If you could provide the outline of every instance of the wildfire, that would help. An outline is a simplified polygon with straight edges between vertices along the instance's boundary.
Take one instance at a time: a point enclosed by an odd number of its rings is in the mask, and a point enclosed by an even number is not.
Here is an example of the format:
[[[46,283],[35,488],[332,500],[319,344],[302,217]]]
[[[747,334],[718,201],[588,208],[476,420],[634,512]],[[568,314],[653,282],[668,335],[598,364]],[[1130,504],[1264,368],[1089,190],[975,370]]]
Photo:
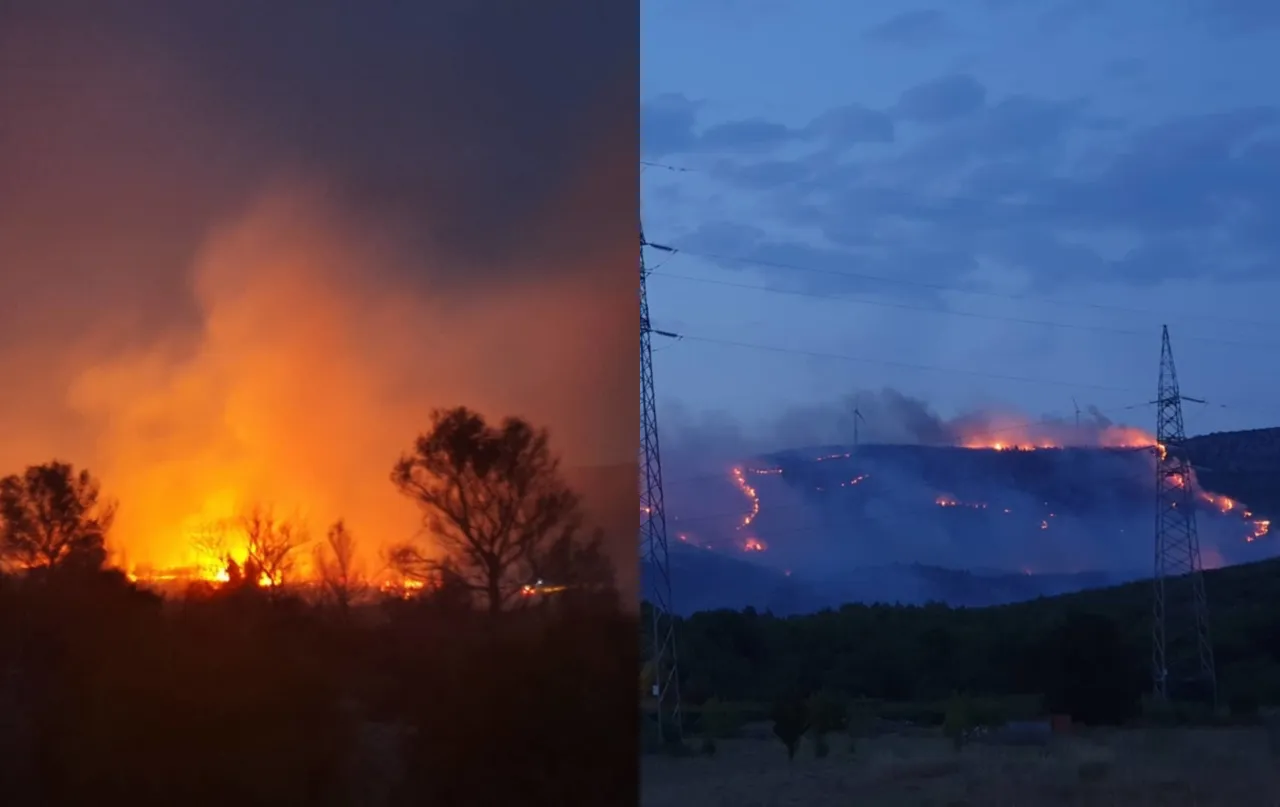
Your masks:
[[[962,507],[974,509],[985,509],[989,506],[985,503],[976,503],[962,502],[953,497],[948,494],[942,494],[935,499],[935,505],[942,507]]]
[[[742,468],[736,466],[732,471],[732,476],[735,484],[743,494],[749,498],[751,505],[750,512],[742,518],[739,529],[747,527],[756,519],[760,509],[760,504],[757,491],[747,482]]]
[[[743,545],[743,550],[747,552],[761,552],[767,550],[767,544],[756,538],[748,538]]]
[[[536,583],[524,585],[520,590],[521,597],[531,597],[541,595],[548,595],[558,593],[565,591],[568,587],[564,585],[559,585],[549,584],[537,579]]]
[[[845,482],[841,482],[840,487],[853,486],[859,484],[870,476],[867,474],[861,474]]]
[[[1189,479],[1180,474],[1171,475],[1170,478],[1177,487],[1184,487],[1189,484],[1195,492],[1199,501],[1223,514],[1235,512],[1248,524],[1250,532],[1244,539],[1248,542],[1253,542],[1269,534],[1271,521],[1264,519],[1254,519],[1254,513],[1239,502],[1223,495],[1213,493],[1200,488],[1193,470],[1188,470]],[[1164,447],[1160,446],[1163,458]]]
[[[1113,425],[1090,431],[1086,440],[1077,435],[1067,432],[1060,426],[1022,421],[1010,422],[990,421],[979,426],[966,426],[958,444],[962,448],[1004,451],[1029,451],[1058,448],[1073,444],[1104,448],[1138,448],[1149,447],[1157,444],[1154,437],[1141,429],[1127,426]]]
[[[402,579],[400,580],[389,580],[382,583],[378,588],[381,593],[387,596],[394,596],[404,599],[410,599],[427,586],[422,580]]]
[[[1237,503],[1228,497],[1215,494],[1205,491],[1201,491],[1200,496],[1203,501],[1219,510],[1219,512],[1224,513],[1230,512],[1237,507]],[[1183,486],[1179,483],[1179,487]]]

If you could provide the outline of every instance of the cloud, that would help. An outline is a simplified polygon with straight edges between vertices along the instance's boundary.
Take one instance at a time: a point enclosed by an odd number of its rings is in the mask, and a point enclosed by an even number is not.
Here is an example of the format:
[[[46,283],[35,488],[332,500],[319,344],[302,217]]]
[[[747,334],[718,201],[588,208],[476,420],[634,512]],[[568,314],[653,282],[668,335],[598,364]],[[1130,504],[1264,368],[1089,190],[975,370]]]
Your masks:
[[[767,152],[772,151],[784,145],[795,137],[795,133],[788,127],[778,123],[756,119],[717,124],[707,128],[701,135],[698,142],[700,149],[722,153],[739,151],[751,153]]]
[[[241,196],[261,169],[286,166],[305,175],[322,174],[334,189],[405,237],[418,236],[444,259],[436,270],[468,281],[509,272],[545,229],[538,211],[605,137],[621,145],[635,131],[638,48],[634,20],[622,10],[584,16],[572,0],[554,0],[537,8],[504,0],[479,7],[457,0],[420,7],[385,5],[352,14],[340,3],[325,13],[300,13],[311,6],[294,0],[264,6],[245,0],[204,5],[64,3],[45,13],[35,4],[6,4],[1,18],[7,61],[30,66],[5,72],[4,107],[31,110],[32,118],[5,125],[14,149],[57,130],[60,141],[79,139],[86,148],[107,139],[125,145],[134,134],[157,146],[156,160],[180,159],[199,142],[211,148],[208,173],[228,175],[223,194]],[[565,59],[532,58],[534,41],[566,43]],[[139,123],[142,109],[168,115],[167,127]],[[68,131],[72,109],[88,124],[79,134]],[[94,87],[114,89],[110,100],[92,101]],[[108,180],[131,169],[120,154]],[[7,179],[15,167],[6,159],[0,170]]]
[[[932,44],[945,37],[949,30],[947,19],[942,11],[935,9],[920,9],[900,13],[864,31],[864,38],[875,43],[914,47]]]
[[[695,131],[699,104],[680,94],[664,94],[643,103],[640,116],[640,141],[642,154],[654,158],[696,151],[698,147],[698,136]]]
[[[778,263],[962,285],[984,260],[1025,273],[1035,288],[1044,292],[1067,282],[1098,280],[1145,286],[1173,277],[1266,277],[1280,255],[1280,238],[1267,223],[1280,217],[1280,110],[1262,106],[1176,118],[1131,130],[1091,115],[1088,102],[1015,95],[997,100],[894,151],[834,163],[829,153],[817,152],[787,160],[740,161],[719,167],[714,176],[755,192],[777,222],[791,234],[799,227],[821,234],[821,241],[777,234],[769,227],[753,241],[718,240],[701,231],[713,251]],[[834,293],[866,289],[865,283],[809,272],[802,288]],[[1072,158],[1081,143],[1094,143],[1097,135],[1105,135],[1086,163]],[[783,281],[760,267],[771,282],[795,289],[794,271]]]
[[[889,143],[895,140],[895,125],[892,117],[885,112],[871,109],[856,103],[835,108],[823,113],[812,120],[806,128],[806,132],[815,137],[824,138],[829,142],[845,146],[858,143]]]
[[[1246,107],[1144,121],[1116,117],[1114,105],[1086,95],[994,94],[971,74],[943,75],[905,90],[890,109],[874,109],[854,99],[815,116],[809,122],[726,121],[713,148],[700,134],[712,130],[691,113],[667,139],[700,157],[714,193],[734,194],[734,208],[753,210],[765,223],[755,239],[716,237],[713,227],[695,227],[687,236],[712,252],[760,260],[754,269],[771,287],[827,294],[871,291],[866,281],[837,277],[837,271],[970,287],[989,275],[1026,280],[1028,290],[1049,294],[1069,283],[1104,282],[1144,288],[1175,278],[1214,276],[1239,279],[1266,279],[1280,256],[1280,235],[1267,223],[1280,219],[1280,110],[1268,106]],[[1116,79],[1137,76],[1145,65],[1137,58],[1106,62],[1105,74]],[[1097,3],[1044,4],[1036,12],[1080,14],[1097,12]],[[768,262],[828,270],[818,273],[766,268]]]
[[[986,88],[971,75],[952,75],[929,81],[906,90],[900,97],[895,111],[900,118],[923,124],[942,124],[972,114],[982,107],[986,99]]]
[[[213,4],[0,3],[0,177],[0,255],[0,371],[10,383],[0,401],[0,422],[19,425],[0,448],[0,472],[58,456],[93,469],[122,501],[119,536],[136,561],[181,562],[185,519],[229,508],[236,499],[267,497],[323,520],[343,514],[371,543],[401,539],[417,530],[417,516],[396,499],[385,474],[437,406],[468,404],[494,417],[517,413],[547,427],[568,465],[635,461],[635,278],[601,268],[633,265],[635,242],[637,65],[634,9],[597,9],[587,16],[578,2],[386,4],[374,7],[233,1]]]
[[[698,117],[704,105],[679,94],[665,94],[645,101],[641,108],[641,151],[645,156],[656,159],[677,154],[701,154],[758,156],[770,154],[790,144],[814,145],[843,149],[861,143],[888,143],[894,141],[894,121],[887,113],[852,104],[829,110],[797,129],[782,123],[760,119],[731,120],[712,124],[700,129]]]

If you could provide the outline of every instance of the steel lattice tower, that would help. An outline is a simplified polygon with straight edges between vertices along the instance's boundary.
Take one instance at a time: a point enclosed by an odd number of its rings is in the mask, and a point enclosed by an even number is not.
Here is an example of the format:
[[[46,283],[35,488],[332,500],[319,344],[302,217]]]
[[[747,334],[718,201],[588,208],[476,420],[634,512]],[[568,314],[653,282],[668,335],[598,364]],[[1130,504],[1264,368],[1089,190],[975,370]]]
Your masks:
[[[660,742],[682,739],[682,723],[671,589],[669,558],[653,374],[651,340],[653,333],[672,338],[675,334],[651,329],[646,287],[647,273],[644,257],[645,246],[672,251],[668,247],[647,244],[641,226],[639,269],[640,280],[641,442],[639,459],[641,472],[641,538],[645,558],[654,581],[651,591],[653,692],[657,710],[657,727]]]
[[[1192,468],[1186,453],[1182,401],[1167,326],[1163,328],[1157,411],[1155,554],[1152,651],[1154,695],[1162,701],[1188,687],[1217,702],[1215,662],[1209,633],[1207,605],[1195,513]]]

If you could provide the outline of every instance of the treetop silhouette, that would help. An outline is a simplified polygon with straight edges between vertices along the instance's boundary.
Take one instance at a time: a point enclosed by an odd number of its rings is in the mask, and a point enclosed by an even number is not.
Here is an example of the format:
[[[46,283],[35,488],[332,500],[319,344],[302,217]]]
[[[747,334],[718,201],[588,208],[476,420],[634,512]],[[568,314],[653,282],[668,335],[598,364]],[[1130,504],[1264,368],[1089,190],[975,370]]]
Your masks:
[[[55,568],[71,566],[99,569],[106,563],[106,539],[114,520],[116,504],[101,500],[100,483],[86,470],[77,471],[67,462],[54,461],[28,467],[24,473],[0,478],[0,560],[22,569]]]
[[[562,478],[558,459],[550,451],[548,433],[512,416],[493,427],[479,414],[465,407],[433,411],[430,428],[415,441],[413,449],[397,462],[390,477],[399,490],[418,504],[431,540],[439,550],[433,554],[410,543],[397,547],[392,556],[393,563],[407,576],[435,580],[443,575],[470,590],[493,614],[509,608],[543,570],[568,572],[565,561],[573,556],[582,519],[579,499]]]

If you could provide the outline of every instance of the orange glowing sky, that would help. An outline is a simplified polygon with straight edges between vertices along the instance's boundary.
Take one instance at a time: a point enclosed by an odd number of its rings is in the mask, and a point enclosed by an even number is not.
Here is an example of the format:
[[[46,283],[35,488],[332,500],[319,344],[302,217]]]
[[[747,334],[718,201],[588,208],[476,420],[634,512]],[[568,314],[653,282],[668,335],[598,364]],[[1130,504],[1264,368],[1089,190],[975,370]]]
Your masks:
[[[390,10],[350,34],[338,26],[316,35],[317,49],[360,36],[335,52],[272,50],[270,31],[289,27],[288,14],[264,14],[262,32],[222,29],[224,40],[204,42],[195,13],[154,23],[101,9],[80,19],[0,14],[0,56],[24,67],[0,70],[0,255],[0,370],[8,385],[0,400],[0,473],[57,457],[91,469],[120,503],[113,548],[128,565],[178,566],[196,562],[190,530],[260,500],[305,517],[317,538],[330,521],[342,516],[368,550],[414,535],[420,519],[387,480],[391,466],[437,407],[465,404],[493,417],[516,413],[548,428],[567,466],[633,464],[636,425],[635,120],[613,108],[635,90],[632,74],[550,82],[574,99],[575,113],[547,120],[545,165],[532,171],[529,150],[493,133],[523,112],[496,107],[500,93],[433,87],[429,72],[400,83],[394,58],[366,65],[354,93],[337,93],[296,66],[355,59],[372,50],[418,52],[411,32],[430,19],[394,20]],[[634,523],[633,483],[627,501],[607,505]],[[404,97],[434,97],[437,106],[405,111]],[[634,559],[632,533],[617,556]],[[459,32],[477,42],[487,32]]]

